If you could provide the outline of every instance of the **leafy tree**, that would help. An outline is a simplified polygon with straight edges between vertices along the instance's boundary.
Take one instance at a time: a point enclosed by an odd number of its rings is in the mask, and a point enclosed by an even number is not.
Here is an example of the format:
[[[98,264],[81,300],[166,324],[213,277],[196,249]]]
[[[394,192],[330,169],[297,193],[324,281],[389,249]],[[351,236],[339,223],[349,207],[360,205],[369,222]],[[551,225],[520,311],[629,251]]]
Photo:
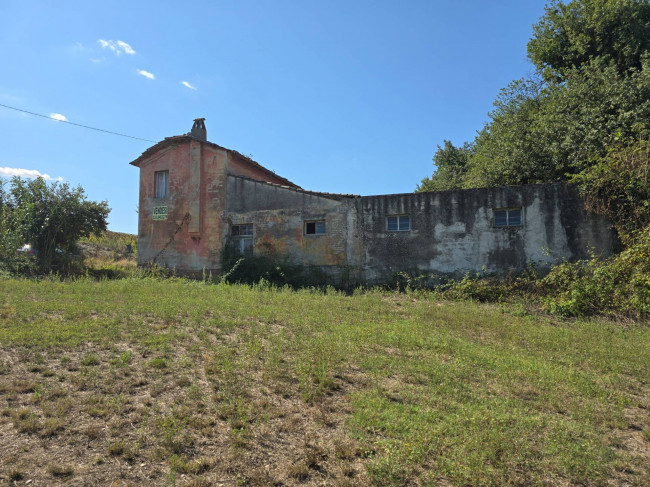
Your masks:
[[[451,141],[444,140],[444,147],[438,146],[437,150],[433,158],[433,161],[436,167],[436,171],[431,178],[427,177],[422,180],[421,184],[417,187],[416,192],[435,191],[441,191],[462,188],[463,179],[467,169],[467,163],[472,151],[471,145],[467,143],[460,147],[455,147]]]
[[[28,243],[37,249],[37,260],[41,269],[47,269],[55,259],[57,249],[69,252],[79,238],[101,233],[106,230],[109,208],[107,202],[94,202],[86,200],[85,193],[81,187],[71,188],[69,184],[56,182],[49,184],[42,178],[26,181],[19,178],[13,178],[10,183],[8,189],[3,188],[0,194],[0,229],[10,242],[11,247],[4,245],[0,257],[4,262],[13,258],[17,242]]]
[[[438,150],[434,159],[437,167],[432,177],[423,179],[417,190],[434,190],[567,181],[589,168],[605,155],[617,137],[633,140],[643,131],[650,129],[650,3],[633,0],[574,0],[565,5],[555,0],[546,9],[546,14],[534,28],[534,35],[529,44],[529,56],[537,66],[539,74],[529,79],[516,80],[499,93],[488,121],[472,142],[462,147],[472,147],[459,158],[453,146]]]
[[[650,49],[650,4],[645,0],[574,0],[564,4],[557,0],[553,0],[545,9],[545,14],[533,28],[533,36],[528,45],[528,56],[545,78],[564,80],[572,70],[586,66],[593,58],[612,64],[620,73],[625,73],[631,68],[640,69],[642,55]]]
[[[597,159],[605,155],[609,146],[618,138],[633,139],[642,130],[650,128],[650,60],[644,59],[641,69],[633,69],[626,75],[622,75],[612,66],[593,61],[578,70],[570,71],[564,83],[541,83],[537,80],[521,80],[514,82],[500,94],[490,115],[490,120],[479,134],[473,144],[474,150],[466,165],[462,187],[476,187],[565,181],[594,164]]]
[[[608,216],[613,223],[624,243],[632,242],[642,230],[650,225],[650,139],[646,136],[629,144],[621,141],[594,165],[577,176],[574,180],[578,185],[586,201],[587,207],[591,211]]]

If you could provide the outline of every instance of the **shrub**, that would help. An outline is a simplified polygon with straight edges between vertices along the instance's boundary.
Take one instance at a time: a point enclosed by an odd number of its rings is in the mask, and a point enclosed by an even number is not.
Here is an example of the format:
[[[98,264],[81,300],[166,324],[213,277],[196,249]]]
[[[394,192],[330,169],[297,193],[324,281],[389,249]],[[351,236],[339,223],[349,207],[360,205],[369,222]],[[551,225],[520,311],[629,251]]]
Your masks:
[[[86,200],[84,191],[81,187],[71,188],[68,183],[56,182],[49,184],[42,178],[26,181],[14,177],[6,189],[4,182],[0,182],[0,256],[0,262],[6,270],[21,273],[31,273],[35,266],[39,272],[49,272],[53,263],[68,260],[67,256],[79,238],[106,231],[109,208],[107,202],[94,202]],[[30,244],[38,251],[33,259],[16,257],[16,250],[23,244]]]
[[[600,313],[619,314],[641,318],[650,314],[650,226],[638,234],[633,244],[619,254],[604,260],[596,259],[563,264],[554,268],[542,281],[546,295],[545,301],[547,310],[561,315],[570,316],[588,315]]]
[[[325,287],[332,282],[322,270],[315,266],[308,266],[292,263],[287,256],[283,256],[270,252],[258,255],[241,255],[233,245],[227,243],[221,253],[221,267],[222,271],[221,278],[222,282],[249,284],[256,284],[261,282],[273,286],[282,287],[287,285],[294,288],[311,287]]]

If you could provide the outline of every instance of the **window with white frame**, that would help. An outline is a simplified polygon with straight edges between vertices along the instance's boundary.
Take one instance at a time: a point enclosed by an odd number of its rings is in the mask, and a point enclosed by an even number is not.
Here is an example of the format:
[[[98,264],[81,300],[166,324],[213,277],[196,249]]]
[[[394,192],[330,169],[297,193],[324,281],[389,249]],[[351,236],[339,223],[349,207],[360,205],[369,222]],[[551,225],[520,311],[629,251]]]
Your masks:
[[[325,220],[320,220],[318,221],[306,221],[304,228],[305,235],[326,235],[326,224]]]
[[[410,219],[409,215],[391,215],[386,217],[386,231],[410,231]]]
[[[522,226],[522,211],[521,207],[517,208],[512,208],[494,209],[494,227],[507,227]]]
[[[251,255],[253,252],[253,224],[247,224],[231,225],[231,239],[234,246],[241,255]]]
[[[158,171],[154,173],[154,198],[167,198],[169,194],[169,170],[163,171]]]

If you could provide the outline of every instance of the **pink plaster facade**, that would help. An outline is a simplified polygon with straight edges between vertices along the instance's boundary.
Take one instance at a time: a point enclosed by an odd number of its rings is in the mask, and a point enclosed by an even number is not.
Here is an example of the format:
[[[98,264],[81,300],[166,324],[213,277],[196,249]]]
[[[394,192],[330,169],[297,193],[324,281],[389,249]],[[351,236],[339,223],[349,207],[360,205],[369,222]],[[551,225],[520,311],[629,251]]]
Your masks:
[[[226,203],[226,186],[228,174],[247,177],[257,180],[297,188],[297,186],[238,153],[187,135],[168,138],[152,147],[131,163],[140,169],[138,242],[138,264],[144,265],[153,263],[182,271],[219,271],[220,254],[228,231],[228,225],[223,217]],[[156,198],[154,194],[155,174],[159,171],[169,171],[169,189],[167,198]],[[154,207],[167,207],[167,216],[166,220],[153,220]]]

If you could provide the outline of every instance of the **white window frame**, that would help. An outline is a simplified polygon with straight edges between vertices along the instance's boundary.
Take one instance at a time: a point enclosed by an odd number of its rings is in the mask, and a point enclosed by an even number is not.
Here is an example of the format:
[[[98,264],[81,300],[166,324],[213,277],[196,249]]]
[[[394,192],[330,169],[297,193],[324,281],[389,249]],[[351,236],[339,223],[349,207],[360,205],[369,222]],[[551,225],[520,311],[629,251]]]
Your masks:
[[[493,209],[493,228],[502,228],[523,227],[523,211],[522,207],[511,207],[509,208],[497,208]],[[505,213],[505,223],[497,223],[497,213]],[[517,214],[514,212],[518,212],[518,217],[514,216]]]
[[[409,214],[398,214],[394,215],[386,215],[386,232],[406,232],[411,231],[411,227],[410,216]],[[390,223],[391,219],[395,219],[396,228],[389,228],[391,227]],[[404,220],[407,222],[407,228],[401,228]]]
[[[163,199],[169,197],[169,170],[163,170],[154,172],[154,198],[159,199]]]
[[[323,219],[319,220],[309,220],[304,222],[304,235],[309,236],[319,236],[326,235],[327,231],[326,226],[326,220]],[[310,224],[314,224],[314,232],[308,232],[308,225],[312,225]]]
[[[252,223],[246,223],[244,224],[236,224],[230,225],[230,234],[233,245],[241,255],[253,255],[254,235],[254,227]]]

